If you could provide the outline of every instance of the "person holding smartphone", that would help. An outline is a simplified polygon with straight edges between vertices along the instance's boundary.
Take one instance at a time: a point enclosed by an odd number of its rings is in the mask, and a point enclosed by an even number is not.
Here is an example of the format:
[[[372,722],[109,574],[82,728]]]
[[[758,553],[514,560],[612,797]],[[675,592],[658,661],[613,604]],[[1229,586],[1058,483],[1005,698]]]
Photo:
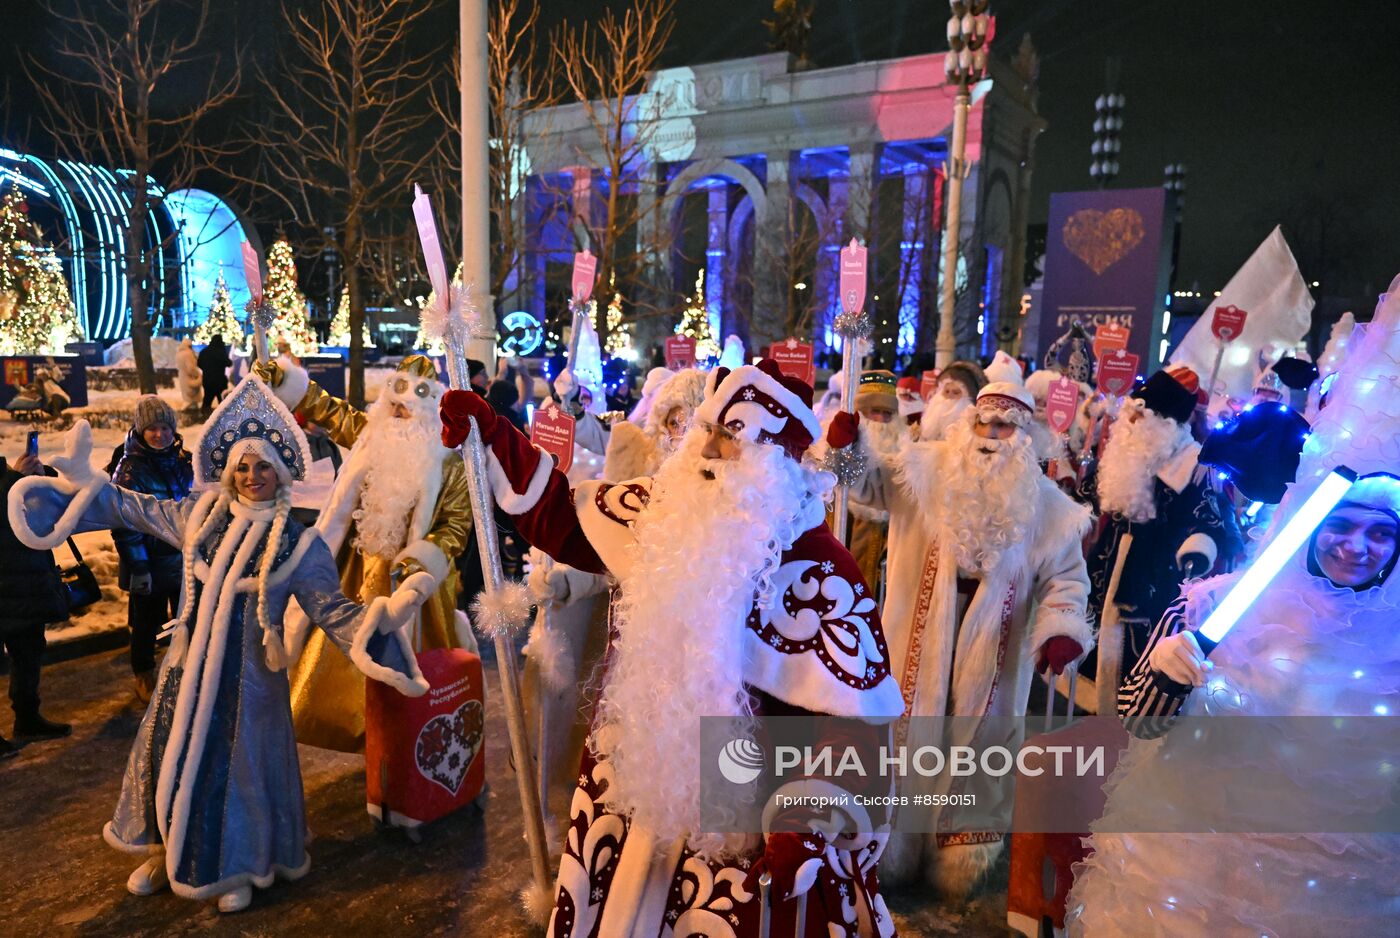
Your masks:
[[[0,639],[9,658],[9,696],[15,716],[13,736],[18,739],[47,739],[63,737],[71,732],[71,725],[47,721],[39,713],[39,686],[41,661],[46,645],[44,630],[46,624],[66,618],[68,611],[66,598],[52,552],[31,549],[16,539],[7,517],[0,524]],[[46,471],[38,456],[38,433],[30,432],[25,452],[11,465],[0,455],[0,497],[7,499],[12,486],[24,476],[40,474]],[[19,749],[0,735],[0,760],[14,757]]]

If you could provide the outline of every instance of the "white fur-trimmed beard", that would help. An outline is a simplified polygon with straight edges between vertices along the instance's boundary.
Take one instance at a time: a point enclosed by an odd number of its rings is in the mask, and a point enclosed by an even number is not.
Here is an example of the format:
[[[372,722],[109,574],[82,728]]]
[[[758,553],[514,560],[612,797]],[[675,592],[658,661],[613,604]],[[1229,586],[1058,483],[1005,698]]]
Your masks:
[[[936,394],[929,402],[920,419],[920,439],[926,441],[941,440],[949,428],[959,415],[973,405],[969,398],[947,398]]]
[[[862,420],[860,425],[864,432],[867,445],[880,457],[887,460],[894,456],[904,439],[908,438],[911,433],[901,417],[884,423]]]
[[[978,438],[972,430],[976,417],[975,410],[954,421],[945,434],[945,463],[932,491],[934,528],[950,539],[959,568],[968,573],[987,573],[997,568],[1006,553],[1024,541],[1036,522],[1040,499],[1038,488],[1040,471],[1030,435],[1020,429],[1006,440]]]
[[[1189,428],[1172,420],[1142,409],[1141,417],[1133,423],[1128,420],[1129,411],[1126,407],[1114,423],[1097,472],[1097,488],[1100,511],[1121,515],[1131,521],[1139,523],[1153,520],[1156,515],[1154,476],[1174,454],[1191,440]]]
[[[609,810],[625,815],[657,836],[658,850],[665,851],[677,837],[688,836],[690,847],[709,859],[726,853],[726,837],[700,832],[700,717],[748,719],[752,706],[743,679],[745,630],[753,605],[772,601],[772,577],[783,553],[805,529],[819,523],[828,477],[796,463],[777,446],[746,444],[738,461],[706,460],[700,455],[708,431],[698,426],[686,434],[673,457],[665,461],[656,476],[649,503],[635,524],[633,572],[621,585],[610,665],[600,699],[593,749],[610,764],[613,778],[604,796]]]
[[[358,494],[358,503],[353,515],[356,531],[356,547],[365,554],[391,560],[405,547],[413,511],[432,473],[441,471],[441,463],[447,453],[440,440],[440,427],[428,424],[416,410],[412,419],[394,418],[388,395],[381,395],[369,409],[367,423],[356,445],[368,462],[368,468]]]

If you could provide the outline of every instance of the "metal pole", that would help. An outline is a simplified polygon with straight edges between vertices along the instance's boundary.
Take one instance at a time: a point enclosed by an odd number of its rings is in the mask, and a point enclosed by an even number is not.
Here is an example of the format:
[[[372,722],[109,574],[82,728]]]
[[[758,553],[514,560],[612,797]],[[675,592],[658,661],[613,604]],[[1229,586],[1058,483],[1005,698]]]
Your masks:
[[[853,413],[858,369],[860,361],[859,350],[860,339],[855,336],[845,336],[843,342],[841,410],[846,413]],[[834,535],[842,545],[846,545],[849,513],[849,485],[843,482],[837,486],[834,513]],[[859,446],[858,439],[852,446]]]
[[[489,248],[490,228],[488,17],[486,0],[460,0],[460,104],[462,220],[462,283],[472,287],[486,338],[472,337],[467,349],[471,356],[487,364],[489,370],[495,370],[495,324],[494,297],[490,295],[491,277]]]
[[[936,365],[941,369],[951,363],[956,356],[956,337],[954,327],[956,274],[961,221],[961,202],[963,183],[968,173],[965,157],[967,127],[970,104],[970,92],[965,79],[960,82],[955,104],[952,146],[949,161],[947,208],[943,234],[943,275],[941,296],[939,329],[935,345]]]
[[[508,636],[498,631],[493,638],[504,700],[509,735],[535,883],[540,894],[547,895],[551,884],[541,795],[533,779],[534,763],[530,749],[514,649]],[[487,593],[499,592],[504,581],[499,542],[494,516],[494,501],[487,485],[488,476],[483,441],[473,418],[470,432],[462,447],[462,455],[467,468],[467,479],[476,535]],[[446,339],[449,352],[447,359],[450,383],[454,389],[469,389],[469,375],[460,335],[454,330],[449,330]]]

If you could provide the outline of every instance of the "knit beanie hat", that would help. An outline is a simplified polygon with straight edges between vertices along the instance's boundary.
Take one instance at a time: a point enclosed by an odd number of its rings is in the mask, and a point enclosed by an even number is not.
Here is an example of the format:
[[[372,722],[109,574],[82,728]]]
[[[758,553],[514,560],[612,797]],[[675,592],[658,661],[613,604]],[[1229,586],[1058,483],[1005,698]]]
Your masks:
[[[158,395],[154,394],[141,396],[136,407],[134,426],[137,433],[142,433],[149,427],[156,424],[163,423],[169,426],[173,433],[177,428],[177,421],[174,409]]]

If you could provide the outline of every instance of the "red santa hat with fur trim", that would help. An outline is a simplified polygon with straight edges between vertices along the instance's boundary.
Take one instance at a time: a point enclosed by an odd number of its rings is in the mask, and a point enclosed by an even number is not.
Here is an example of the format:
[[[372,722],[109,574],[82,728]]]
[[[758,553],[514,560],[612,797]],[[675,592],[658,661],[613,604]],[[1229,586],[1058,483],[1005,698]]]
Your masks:
[[[800,460],[803,454],[821,434],[821,428],[813,410],[813,388],[800,379],[782,374],[774,360],[764,359],[756,365],[746,365],[733,370],[720,367],[711,372],[707,383],[705,399],[695,413],[695,420],[723,426],[740,439],[755,443],[780,445],[792,458]]]

